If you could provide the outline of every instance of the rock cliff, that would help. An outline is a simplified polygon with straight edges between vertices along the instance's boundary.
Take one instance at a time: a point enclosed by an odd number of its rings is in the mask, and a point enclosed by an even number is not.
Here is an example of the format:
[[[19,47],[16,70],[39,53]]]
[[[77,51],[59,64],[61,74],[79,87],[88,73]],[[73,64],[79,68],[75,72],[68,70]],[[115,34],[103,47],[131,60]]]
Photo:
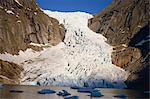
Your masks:
[[[20,82],[21,77],[21,73],[23,70],[24,69],[20,66],[14,63],[1,60],[0,61],[0,83],[3,82],[1,83],[10,84],[19,84]]]
[[[28,44],[33,43],[43,44],[50,43],[51,45],[55,45],[62,41],[64,38],[65,34],[65,30],[63,26],[64,25],[59,24],[59,23],[56,19],[49,17],[41,11],[41,10],[35,2],[34,0],[0,0],[0,44],[0,53],[8,52],[9,53],[14,54],[18,54],[18,51],[21,50],[25,50],[29,47],[32,47]]]
[[[93,17],[95,18],[90,19],[88,25],[90,29],[105,36],[107,38],[107,42],[113,46],[112,60],[113,64],[114,64],[125,69],[131,73],[127,81],[130,88],[131,87],[130,85],[138,84],[141,84],[141,87],[148,88],[148,77],[149,67],[148,63],[149,57],[149,15],[148,17],[149,11],[149,1],[147,0],[113,0],[111,4],[100,12]],[[146,72],[141,72],[144,70]],[[144,69],[147,68],[146,70]],[[131,84],[128,83],[133,83]]]
[[[21,50],[26,50],[27,48],[31,48],[35,50],[39,50],[43,49],[37,46],[30,45],[30,43],[44,44],[48,43],[51,45],[55,45],[62,41],[63,41],[65,34],[65,30],[63,25],[59,24],[59,22],[55,19],[48,16],[42,12],[42,11],[35,2],[34,0],[0,0],[0,53],[4,53],[6,52],[12,54],[17,54]],[[0,60],[0,82],[6,83],[9,84],[19,84],[19,80],[21,76],[21,72],[23,69],[23,67],[13,63]]]

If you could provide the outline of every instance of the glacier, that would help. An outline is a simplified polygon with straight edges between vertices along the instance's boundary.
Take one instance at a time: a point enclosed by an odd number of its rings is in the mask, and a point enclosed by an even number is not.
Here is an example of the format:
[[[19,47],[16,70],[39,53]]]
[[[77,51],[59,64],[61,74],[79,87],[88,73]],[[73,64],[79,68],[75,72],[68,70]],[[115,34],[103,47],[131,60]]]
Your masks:
[[[112,64],[111,54],[112,52],[112,46],[106,43],[107,39],[103,36],[94,32],[88,28],[87,23],[88,25],[88,19],[94,17],[90,14],[83,12],[53,12],[48,10],[44,10],[42,11],[51,17],[52,17],[56,19],[62,24],[64,25],[67,32],[66,33],[64,41],[55,46],[51,46],[46,48],[44,48],[44,50],[38,52],[31,50],[33,49],[27,49],[25,52],[21,51],[20,50],[19,55],[12,55],[7,53],[3,54],[0,54],[0,59],[13,62],[19,64],[23,66],[24,70],[22,74],[21,84],[28,85],[45,85],[68,86],[75,86],[82,87],[87,86],[94,87],[125,88],[126,86],[124,82],[127,78],[129,74],[128,72]],[[31,45],[38,46],[43,46],[45,45],[31,43],[33,44]]]

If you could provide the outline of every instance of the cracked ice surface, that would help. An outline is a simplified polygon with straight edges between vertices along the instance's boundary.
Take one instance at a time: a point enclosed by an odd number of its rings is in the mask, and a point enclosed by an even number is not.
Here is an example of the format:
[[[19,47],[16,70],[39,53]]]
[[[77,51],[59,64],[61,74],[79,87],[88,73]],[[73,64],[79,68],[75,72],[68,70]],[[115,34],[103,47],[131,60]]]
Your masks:
[[[93,16],[89,14],[82,12],[71,12],[67,13],[63,12],[53,12],[46,10],[44,10],[45,13],[51,17],[53,17],[57,19],[60,23],[64,24],[64,25],[67,30],[64,41],[55,46],[47,48],[44,48],[44,50],[40,52],[34,52],[33,50],[29,49],[23,53],[21,50],[18,56],[13,56],[9,54],[1,54],[0,57],[1,59],[10,61],[23,65],[24,69],[24,71],[22,77],[22,84],[34,84],[47,85],[70,86],[79,86],[81,87],[87,85],[85,86],[100,87],[112,87],[123,88],[127,86],[124,83],[128,76],[128,73],[122,69],[112,64],[111,57],[112,47],[108,44],[106,42],[107,39],[100,34],[97,34],[89,29],[87,26],[88,19],[92,18]],[[36,45],[38,44],[33,44]]]

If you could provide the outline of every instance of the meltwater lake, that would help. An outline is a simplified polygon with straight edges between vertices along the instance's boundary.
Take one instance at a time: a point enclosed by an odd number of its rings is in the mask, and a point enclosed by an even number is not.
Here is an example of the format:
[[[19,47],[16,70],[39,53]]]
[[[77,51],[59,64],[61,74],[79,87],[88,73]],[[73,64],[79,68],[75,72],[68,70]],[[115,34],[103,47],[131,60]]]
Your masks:
[[[22,86],[14,85],[4,85],[0,87],[0,99],[149,99],[149,91],[132,90],[128,89],[116,89],[102,88],[98,88],[94,90],[99,90],[99,92],[104,96],[100,97],[94,97],[88,96],[91,94],[89,93],[78,92],[78,89],[73,89],[69,87],[65,87],[47,86],[26,86],[20,85]],[[47,94],[39,94],[38,91],[42,89],[50,89],[55,91],[57,93]],[[72,95],[66,96],[61,96],[57,95],[58,93],[59,92],[63,90],[66,90],[67,92],[71,94]],[[66,98],[72,96],[77,96],[73,98]]]

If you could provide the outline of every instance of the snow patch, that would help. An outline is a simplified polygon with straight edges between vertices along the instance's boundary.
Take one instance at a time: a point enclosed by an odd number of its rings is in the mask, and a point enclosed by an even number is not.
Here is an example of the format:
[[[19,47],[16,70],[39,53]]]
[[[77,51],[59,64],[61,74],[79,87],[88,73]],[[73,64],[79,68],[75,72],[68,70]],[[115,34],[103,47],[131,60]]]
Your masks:
[[[14,14],[14,12],[10,10],[5,11],[9,14]]]
[[[37,12],[34,12],[34,15],[37,15]]]
[[[18,0],[15,0],[15,1],[18,5],[23,6]]]
[[[129,47],[125,44],[122,44],[123,47]]]
[[[18,20],[17,23],[21,23],[21,20]]]
[[[18,19],[19,17],[18,12],[16,16]]]
[[[40,54],[40,52],[36,52],[31,49],[27,49],[25,52],[21,51],[19,51],[19,55],[13,55],[8,53],[2,54],[0,54],[0,59],[4,60],[5,61],[13,62],[19,64],[20,64],[26,61],[39,56]]]
[[[11,8],[11,10],[14,10],[14,8]]]
[[[1,7],[0,5],[0,9],[3,9],[2,5]]]
[[[29,11],[31,11],[31,9],[29,8],[26,9]]]
[[[49,47],[47,46],[51,47],[51,45],[49,44],[39,44],[35,43],[31,43],[29,44],[33,46],[44,47]]]

